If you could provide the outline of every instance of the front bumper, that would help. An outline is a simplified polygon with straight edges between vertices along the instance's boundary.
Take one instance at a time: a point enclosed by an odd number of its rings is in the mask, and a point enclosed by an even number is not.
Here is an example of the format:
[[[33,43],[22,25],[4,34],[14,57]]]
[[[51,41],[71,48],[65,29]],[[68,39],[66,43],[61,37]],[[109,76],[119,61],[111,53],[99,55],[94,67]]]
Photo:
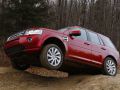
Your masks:
[[[20,37],[19,37],[15,39],[5,43],[4,48],[4,49],[6,53],[9,57],[14,56],[17,54],[25,52],[23,53],[32,53],[40,50],[40,40],[41,36],[39,35],[25,35]]]

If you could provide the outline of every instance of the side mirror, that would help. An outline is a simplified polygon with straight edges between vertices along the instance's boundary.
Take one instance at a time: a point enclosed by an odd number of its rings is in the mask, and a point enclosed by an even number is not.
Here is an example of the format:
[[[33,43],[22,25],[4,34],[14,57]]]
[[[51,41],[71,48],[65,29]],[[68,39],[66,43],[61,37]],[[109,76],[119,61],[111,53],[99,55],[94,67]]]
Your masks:
[[[81,34],[82,33],[78,30],[74,31],[70,31],[70,34],[68,35],[73,36],[80,36]]]

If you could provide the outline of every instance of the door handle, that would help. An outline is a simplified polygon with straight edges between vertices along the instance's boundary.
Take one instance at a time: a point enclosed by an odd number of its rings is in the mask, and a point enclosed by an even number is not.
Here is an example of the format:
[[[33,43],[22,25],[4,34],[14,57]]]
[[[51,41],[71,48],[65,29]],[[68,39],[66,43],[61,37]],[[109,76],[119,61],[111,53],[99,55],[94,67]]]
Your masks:
[[[107,50],[106,49],[102,47],[101,49],[103,50]]]
[[[89,45],[91,45],[89,43],[85,42],[84,43],[84,44]]]

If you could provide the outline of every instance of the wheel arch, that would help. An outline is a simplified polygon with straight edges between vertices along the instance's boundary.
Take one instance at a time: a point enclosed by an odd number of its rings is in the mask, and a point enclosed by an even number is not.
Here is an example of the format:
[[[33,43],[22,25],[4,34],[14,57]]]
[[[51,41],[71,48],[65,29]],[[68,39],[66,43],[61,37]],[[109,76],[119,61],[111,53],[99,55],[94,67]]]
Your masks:
[[[106,58],[104,60],[109,57],[110,58],[112,58],[115,62],[117,65],[117,61],[114,56],[110,55],[106,56]]]
[[[67,52],[67,48],[65,44],[66,43],[63,43],[61,39],[54,37],[50,37],[45,40],[44,41],[42,44],[41,50],[42,49],[48,44],[56,44],[59,48],[60,46],[60,48],[65,56],[66,50]]]

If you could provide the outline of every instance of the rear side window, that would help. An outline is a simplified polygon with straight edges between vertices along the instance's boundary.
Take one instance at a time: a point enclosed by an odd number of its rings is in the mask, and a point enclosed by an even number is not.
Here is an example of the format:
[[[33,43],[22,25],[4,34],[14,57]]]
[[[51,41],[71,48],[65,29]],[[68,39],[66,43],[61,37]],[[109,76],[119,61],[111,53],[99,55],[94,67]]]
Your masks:
[[[83,40],[87,40],[87,37],[85,29],[81,28],[71,28],[71,30],[80,30],[81,34],[80,36],[73,36],[76,38]]]
[[[100,44],[100,41],[98,35],[96,33],[89,31],[88,32],[90,41],[93,43],[98,44]]]
[[[98,36],[99,38],[100,44],[103,45],[104,45],[103,41],[100,36]]]
[[[104,37],[104,39],[102,36],[102,39],[105,45],[106,46],[116,49],[116,48],[112,42],[108,37]]]

